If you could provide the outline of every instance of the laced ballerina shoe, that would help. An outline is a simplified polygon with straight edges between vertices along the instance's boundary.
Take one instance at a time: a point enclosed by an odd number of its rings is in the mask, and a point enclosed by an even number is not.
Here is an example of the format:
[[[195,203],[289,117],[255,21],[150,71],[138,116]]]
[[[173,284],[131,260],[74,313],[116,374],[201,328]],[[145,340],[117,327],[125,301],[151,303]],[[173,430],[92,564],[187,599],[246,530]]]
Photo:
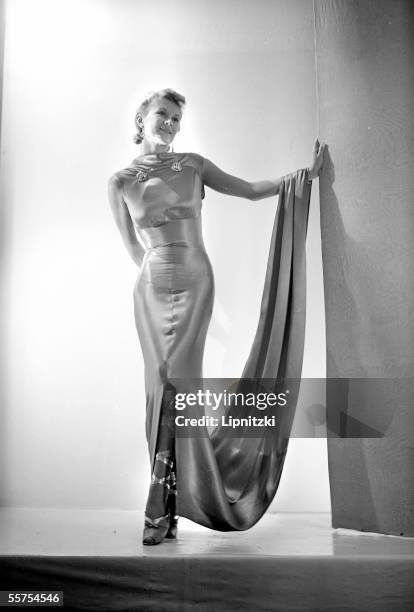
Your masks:
[[[169,517],[168,515],[154,520],[145,516],[145,520],[143,534],[143,539],[142,541],[144,545],[156,545],[162,543],[168,532],[170,528]]]

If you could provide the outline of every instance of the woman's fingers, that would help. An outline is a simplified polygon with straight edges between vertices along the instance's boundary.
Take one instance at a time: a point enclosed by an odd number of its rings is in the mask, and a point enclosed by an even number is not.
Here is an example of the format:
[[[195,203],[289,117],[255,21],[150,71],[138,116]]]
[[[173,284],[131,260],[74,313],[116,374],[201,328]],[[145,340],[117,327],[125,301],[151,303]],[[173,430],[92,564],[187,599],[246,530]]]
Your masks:
[[[314,142],[313,152],[312,157],[312,162],[309,167],[309,171],[312,178],[316,177],[319,173],[320,170],[323,165],[323,161],[324,151],[326,146],[326,142],[320,142],[318,138]]]
[[[322,167],[324,162],[324,153],[326,144],[324,143],[323,143],[320,148],[318,154],[318,159],[319,171]]]
[[[326,145],[326,143],[321,143],[319,147],[318,153],[317,151],[318,156],[323,157],[324,152]]]

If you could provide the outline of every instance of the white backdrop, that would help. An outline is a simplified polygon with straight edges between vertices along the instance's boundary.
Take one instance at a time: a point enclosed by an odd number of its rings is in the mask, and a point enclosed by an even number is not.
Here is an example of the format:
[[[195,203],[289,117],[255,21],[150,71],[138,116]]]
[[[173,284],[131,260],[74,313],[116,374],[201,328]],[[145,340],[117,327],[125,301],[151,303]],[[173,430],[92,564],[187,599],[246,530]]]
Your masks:
[[[275,178],[308,164],[317,126],[314,54],[313,8],[311,0],[185,0],[149,2],[133,0],[12,0],[6,6],[6,35],[2,129],[1,191],[6,220],[2,288],[5,299],[2,315],[4,401],[1,414],[1,505],[18,506],[137,509],[143,507],[149,479],[149,465],[144,429],[143,363],[133,319],[132,289],[138,271],[123,246],[107,202],[107,178],[140,152],[132,142],[134,111],[146,92],[172,86],[189,100],[174,150],[198,152],[229,172],[250,180]],[[216,275],[216,303],[205,353],[205,376],[239,376],[256,328],[276,198],[253,202],[225,196],[207,189],[203,206],[205,241]],[[285,469],[273,509],[288,511],[326,511],[330,509],[325,439],[317,440],[291,440]],[[325,376],[325,338],[317,186],[314,182],[308,238],[308,308],[304,376]]]

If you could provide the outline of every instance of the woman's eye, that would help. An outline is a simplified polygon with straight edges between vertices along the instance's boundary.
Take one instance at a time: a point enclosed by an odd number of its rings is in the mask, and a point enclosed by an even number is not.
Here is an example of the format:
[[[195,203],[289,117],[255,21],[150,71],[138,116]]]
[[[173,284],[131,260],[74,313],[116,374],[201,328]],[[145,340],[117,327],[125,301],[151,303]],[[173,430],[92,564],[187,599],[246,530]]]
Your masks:
[[[178,118],[174,118],[173,121],[177,123],[178,123],[179,119],[178,121]]]

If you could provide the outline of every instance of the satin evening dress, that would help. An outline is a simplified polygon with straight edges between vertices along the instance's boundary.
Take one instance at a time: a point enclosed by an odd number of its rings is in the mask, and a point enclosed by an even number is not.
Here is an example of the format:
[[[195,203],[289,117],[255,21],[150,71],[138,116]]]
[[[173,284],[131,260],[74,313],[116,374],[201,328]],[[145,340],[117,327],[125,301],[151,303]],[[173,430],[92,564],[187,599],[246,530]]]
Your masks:
[[[260,519],[274,497],[281,475],[293,417],[292,413],[287,414],[274,436],[230,438],[224,428],[218,428],[210,435],[195,438],[174,436],[174,413],[170,404],[174,393],[191,391],[192,380],[202,378],[203,352],[214,301],[214,275],[202,238],[201,209],[204,196],[203,157],[193,153],[145,154],[133,160],[132,165],[116,174],[123,182],[123,196],[138,236],[145,248],[145,255],[133,291],[135,321],[145,365],[146,411],[146,432],[150,457],[152,478],[146,511],[146,518],[155,525],[165,523],[175,512],[205,526],[223,531],[247,529]],[[258,327],[242,377],[261,378],[300,378],[303,352],[305,316],[305,243],[311,187],[306,170],[302,169],[283,178],[271,243]]]

